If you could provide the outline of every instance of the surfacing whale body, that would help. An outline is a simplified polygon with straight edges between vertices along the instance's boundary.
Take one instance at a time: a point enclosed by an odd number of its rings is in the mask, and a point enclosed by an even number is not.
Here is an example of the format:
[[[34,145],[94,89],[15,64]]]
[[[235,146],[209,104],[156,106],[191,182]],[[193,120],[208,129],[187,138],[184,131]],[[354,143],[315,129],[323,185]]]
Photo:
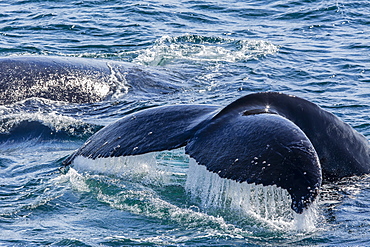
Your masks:
[[[166,74],[158,70],[154,71],[147,67],[143,68],[137,65],[118,61],[70,57],[44,56],[16,56],[0,58],[0,105],[9,104],[33,97],[73,103],[89,103],[98,102],[107,99],[115,93],[119,93],[126,94],[130,88],[138,92],[168,93],[178,88],[174,85],[169,83]]]
[[[241,182],[269,185],[275,185],[287,190],[292,200],[291,208],[297,213],[302,213],[317,197],[323,179],[331,180],[348,176],[365,174],[370,172],[369,158],[370,152],[369,144],[366,138],[335,116],[315,104],[301,98],[279,93],[268,92],[247,95],[235,101],[224,108],[210,105],[179,105],[156,107],[133,113],[107,126],[88,139],[84,145],[64,161],[65,166],[71,164],[76,156],[82,156],[92,159],[110,157],[137,155],[156,151],[169,150],[185,146],[185,151],[200,164],[221,177]]]

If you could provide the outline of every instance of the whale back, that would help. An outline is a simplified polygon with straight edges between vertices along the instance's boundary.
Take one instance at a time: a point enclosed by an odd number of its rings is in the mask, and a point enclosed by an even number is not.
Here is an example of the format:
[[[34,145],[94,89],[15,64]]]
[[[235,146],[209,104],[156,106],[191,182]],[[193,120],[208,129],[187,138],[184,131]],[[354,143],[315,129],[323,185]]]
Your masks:
[[[17,56],[13,57],[0,57],[0,105],[10,104],[34,97],[58,101],[74,103],[92,103],[119,97],[130,92],[130,94],[144,95],[147,97],[151,94],[157,95],[170,93],[179,90],[183,87],[183,83],[179,84],[170,74],[167,70],[158,68],[154,69],[121,61],[96,59],[76,57],[42,56]]]
[[[45,56],[20,56],[18,57],[10,57],[0,58],[0,105],[13,103],[22,100],[33,97],[45,98],[47,99],[77,103],[97,102],[103,99],[111,93],[110,82],[110,70],[106,63],[99,60],[76,58]]]

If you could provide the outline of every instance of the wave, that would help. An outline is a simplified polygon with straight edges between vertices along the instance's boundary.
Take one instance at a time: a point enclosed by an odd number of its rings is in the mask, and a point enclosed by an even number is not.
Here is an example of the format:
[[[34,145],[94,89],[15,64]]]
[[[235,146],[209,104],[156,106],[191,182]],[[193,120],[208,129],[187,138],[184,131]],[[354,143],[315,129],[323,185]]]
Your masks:
[[[59,139],[69,139],[74,138],[85,139],[97,131],[101,126],[86,123],[80,120],[75,119],[71,117],[61,115],[55,112],[43,113],[40,112],[34,113],[21,112],[23,113],[14,113],[0,116],[0,142],[19,141],[34,139],[42,140]]]

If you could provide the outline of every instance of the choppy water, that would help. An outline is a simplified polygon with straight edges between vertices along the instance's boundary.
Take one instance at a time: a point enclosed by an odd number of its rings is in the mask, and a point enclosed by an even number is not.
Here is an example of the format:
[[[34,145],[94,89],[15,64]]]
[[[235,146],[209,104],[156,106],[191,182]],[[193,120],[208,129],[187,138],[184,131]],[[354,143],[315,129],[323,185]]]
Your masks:
[[[41,55],[73,56],[129,62],[141,66],[143,71],[158,73],[158,80],[166,90],[135,88],[97,103],[76,104],[33,98],[0,107],[0,244],[6,246],[106,246],[144,245],[157,246],[245,246],[268,245],[273,246],[296,245],[329,246],[370,245],[370,177],[353,178],[324,186],[320,199],[310,215],[298,219],[282,205],[270,206],[277,202],[288,203],[283,192],[275,188],[261,189],[220,181],[203,171],[179,151],[161,153],[134,161],[106,161],[115,169],[107,171],[101,164],[93,171],[84,169],[84,162],[64,173],[60,172],[61,161],[101,127],[133,111],[156,105],[187,103],[207,103],[223,105],[251,92],[276,91],[297,95],[316,103],[337,115],[369,139],[370,133],[370,37],[370,1],[272,1],[81,1],[10,0],[0,2],[0,56]],[[276,201],[256,201],[257,197],[274,194]],[[197,188],[191,180],[198,177],[202,181]],[[237,201],[239,191],[249,195]]]

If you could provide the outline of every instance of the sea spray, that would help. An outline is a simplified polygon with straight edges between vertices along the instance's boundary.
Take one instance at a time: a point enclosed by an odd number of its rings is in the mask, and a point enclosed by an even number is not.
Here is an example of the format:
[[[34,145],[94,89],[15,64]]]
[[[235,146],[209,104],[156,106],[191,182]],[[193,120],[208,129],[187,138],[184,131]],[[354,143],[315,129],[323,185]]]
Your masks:
[[[301,214],[295,214],[294,212],[294,218],[292,226],[293,229],[297,231],[304,232],[311,232],[315,230],[316,230],[316,225],[319,220],[319,215],[317,209],[317,204],[315,201],[312,205]]]
[[[187,229],[195,228],[196,229],[202,228],[212,234],[219,231],[218,236],[240,238],[239,234],[244,236],[253,234],[250,231],[240,228],[228,223],[221,217],[210,215],[204,212],[197,212],[191,207],[184,207],[173,204],[165,200],[154,190],[146,186],[139,183],[135,183],[117,179],[116,177],[78,172],[75,168],[70,167],[66,173],[55,179],[54,183],[59,185],[69,181],[73,190],[84,193],[87,192],[95,197],[99,201],[109,205],[113,208],[129,212],[134,214],[161,220],[164,224],[171,223],[175,223]]]
[[[265,186],[245,183],[241,183],[228,179],[220,178],[217,174],[207,171],[205,166],[198,165],[194,159],[190,159],[187,179],[185,187],[195,203],[198,203],[203,211],[216,212],[225,211],[236,216],[235,218],[251,218],[261,223],[279,230],[287,230],[310,231],[314,230],[317,217],[317,212],[316,207],[312,206],[299,216],[290,209],[291,200],[290,196],[286,190],[273,186]]]
[[[276,53],[278,51],[279,47],[265,40],[241,40],[223,37],[212,37],[187,34],[179,36],[174,36],[174,37],[166,35],[156,40],[152,47],[142,50],[134,61],[136,63],[148,65],[164,65],[174,60],[188,60],[198,62],[235,62],[255,59],[259,57]]]
[[[186,156],[183,148],[171,151],[157,152],[134,156],[105,158],[100,158],[93,160],[83,157],[77,157],[74,162],[74,168],[80,172],[91,174],[106,174],[122,178],[128,181],[147,186],[160,188],[173,184],[183,186],[188,195],[184,200],[183,204],[188,206],[190,210],[196,213],[200,212],[223,218],[238,225],[252,224],[270,228],[275,230],[314,231],[317,218],[317,210],[314,205],[300,215],[296,214],[290,207],[291,199],[287,191],[275,186],[265,186],[238,182],[228,179],[220,178],[217,174],[207,171],[206,166],[198,165],[195,160]],[[144,201],[155,202],[156,206],[150,203],[148,210],[157,213],[144,213],[148,215],[159,214],[161,206],[169,204],[153,195],[154,191],[148,194],[141,191],[138,195],[146,195]],[[117,208],[128,209],[125,203],[127,195],[108,199],[106,194],[100,194],[99,199],[109,202]]]
[[[126,156],[106,158],[98,158],[94,160],[89,159],[81,156],[75,158],[73,165],[77,171],[81,172],[85,172],[99,174],[105,174],[117,176],[131,181],[135,181],[144,184],[160,185],[168,181],[167,170],[167,166],[162,166],[156,162],[156,154],[154,153],[145,154],[136,156]]]

